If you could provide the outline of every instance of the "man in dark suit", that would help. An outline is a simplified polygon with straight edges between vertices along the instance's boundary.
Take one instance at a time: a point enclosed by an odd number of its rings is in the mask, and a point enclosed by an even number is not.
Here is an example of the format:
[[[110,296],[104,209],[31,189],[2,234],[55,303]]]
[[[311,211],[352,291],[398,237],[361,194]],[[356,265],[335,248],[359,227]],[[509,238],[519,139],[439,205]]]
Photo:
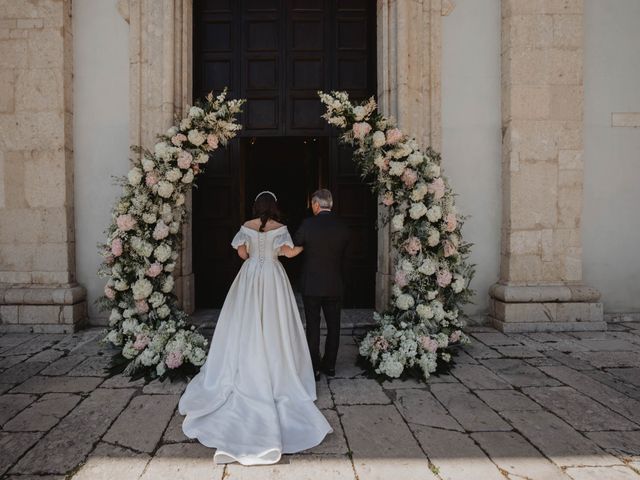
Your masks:
[[[344,292],[343,270],[345,253],[349,238],[349,227],[332,212],[333,202],[331,192],[325,189],[321,189],[312,194],[311,205],[314,216],[305,219],[294,235],[293,241],[297,248],[303,247],[304,255],[300,285],[303,298],[306,321],[306,333],[316,381],[321,371],[330,376],[335,375],[335,367],[340,337],[340,321],[342,297]],[[327,335],[324,354],[321,360],[319,351],[321,308],[327,324]]]

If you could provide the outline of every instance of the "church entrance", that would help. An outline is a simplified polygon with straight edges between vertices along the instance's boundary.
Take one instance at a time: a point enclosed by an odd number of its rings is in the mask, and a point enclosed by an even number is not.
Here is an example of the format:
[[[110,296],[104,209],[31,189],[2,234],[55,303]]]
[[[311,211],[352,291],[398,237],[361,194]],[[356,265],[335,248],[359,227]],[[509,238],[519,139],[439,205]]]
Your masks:
[[[334,197],[334,210],[350,224],[351,244],[347,257],[345,308],[373,308],[375,301],[377,238],[375,229],[377,208],[374,196],[360,178],[353,162],[351,149],[340,146],[336,133],[321,117],[323,110],[317,96],[317,90],[347,90],[354,99],[363,99],[376,94],[375,2],[362,0],[194,0],[193,76],[194,98],[228,86],[230,96],[248,99],[239,121],[244,127],[239,137],[213,155],[193,193],[193,262],[196,308],[219,308],[242,262],[228,244],[241,223],[250,218],[253,199],[261,190],[271,190],[277,195],[284,218],[292,234],[305,216],[310,215],[310,196],[317,188],[330,188]],[[282,260],[296,290],[301,258]]]

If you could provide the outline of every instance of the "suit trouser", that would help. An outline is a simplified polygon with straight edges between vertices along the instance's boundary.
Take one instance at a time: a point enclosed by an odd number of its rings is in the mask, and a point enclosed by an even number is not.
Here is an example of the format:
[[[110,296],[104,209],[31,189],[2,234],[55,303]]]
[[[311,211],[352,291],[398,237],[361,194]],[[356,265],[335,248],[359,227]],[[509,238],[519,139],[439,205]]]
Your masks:
[[[340,338],[340,329],[341,297],[337,296],[303,296],[306,324],[306,336],[314,370],[317,371],[320,367],[329,368],[335,368]],[[322,308],[327,326],[327,334],[324,354],[321,360],[319,351],[320,339],[320,325],[321,319],[320,312]]]

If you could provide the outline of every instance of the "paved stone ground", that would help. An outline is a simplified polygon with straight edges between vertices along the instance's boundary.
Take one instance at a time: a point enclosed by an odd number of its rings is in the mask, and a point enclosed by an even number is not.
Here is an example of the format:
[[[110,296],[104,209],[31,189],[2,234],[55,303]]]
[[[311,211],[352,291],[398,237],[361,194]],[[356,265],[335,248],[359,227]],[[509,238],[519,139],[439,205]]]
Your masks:
[[[99,327],[72,334],[0,334],[0,477],[14,480],[187,479],[360,479],[443,479],[476,480],[509,479],[640,480],[640,322],[610,324],[607,332],[503,334],[484,326],[469,329],[475,340],[459,357],[452,373],[432,379],[427,385],[412,381],[377,382],[363,377],[354,363],[357,354],[353,336],[343,334],[336,378],[322,378],[318,385],[318,404],[335,430],[315,449],[294,455],[284,455],[279,464],[268,466],[214,465],[213,450],[183,437],[177,403],[185,383],[132,382],[120,376],[107,378],[101,370],[114,350],[98,345]]]

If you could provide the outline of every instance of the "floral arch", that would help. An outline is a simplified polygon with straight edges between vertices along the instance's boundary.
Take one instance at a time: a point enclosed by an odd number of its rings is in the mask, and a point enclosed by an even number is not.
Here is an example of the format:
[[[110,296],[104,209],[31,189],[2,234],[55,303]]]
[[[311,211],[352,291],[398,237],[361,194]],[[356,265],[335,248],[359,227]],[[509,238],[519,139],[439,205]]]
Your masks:
[[[101,341],[118,347],[121,351],[114,357],[110,370],[136,378],[175,377],[196,372],[206,359],[208,342],[189,322],[189,317],[179,306],[175,295],[173,274],[181,240],[181,226],[186,219],[185,195],[204,168],[212,151],[226,144],[241,128],[236,119],[244,100],[226,100],[226,90],[214,98],[212,93],[189,109],[188,114],[158,138],[153,151],[132,147],[139,153],[126,177],[118,178],[124,192],[113,207],[111,223],[106,231],[107,241],[98,245],[104,258],[97,274],[108,279],[102,296],[96,300],[101,310],[109,312],[109,325]],[[378,325],[360,341],[359,352],[377,374],[393,378],[416,374],[426,379],[436,369],[438,362],[451,360],[450,347],[469,340],[461,330],[463,323],[460,305],[468,301],[472,293],[468,286],[474,269],[467,261],[470,244],[462,242],[460,229],[464,219],[455,210],[454,196],[441,173],[439,155],[430,149],[422,152],[414,139],[403,134],[392,121],[379,113],[373,98],[361,105],[352,105],[345,92],[318,93],[327,110],[323,117],[331,124],[343,130],[342,140],[356,146],[355,158],[363,176],[372,180],[371,185],[389,209],[393,244],[397,258],[391,303],[384,312],[374,314]]]

